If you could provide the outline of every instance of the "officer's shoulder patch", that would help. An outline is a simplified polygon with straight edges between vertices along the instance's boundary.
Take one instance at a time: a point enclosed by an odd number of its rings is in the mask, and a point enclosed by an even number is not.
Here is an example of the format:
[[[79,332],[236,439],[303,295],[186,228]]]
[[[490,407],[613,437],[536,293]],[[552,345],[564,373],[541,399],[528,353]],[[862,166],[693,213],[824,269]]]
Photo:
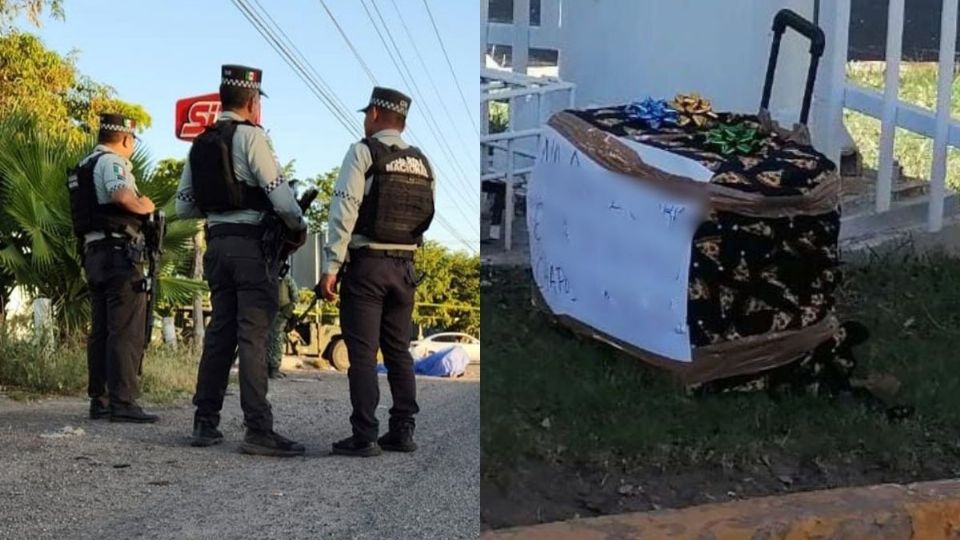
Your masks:
[[[111,164],[112,170],[115,176],[121,179],[126,179],[126,172],[124,166],[120,163],[115,161]]]

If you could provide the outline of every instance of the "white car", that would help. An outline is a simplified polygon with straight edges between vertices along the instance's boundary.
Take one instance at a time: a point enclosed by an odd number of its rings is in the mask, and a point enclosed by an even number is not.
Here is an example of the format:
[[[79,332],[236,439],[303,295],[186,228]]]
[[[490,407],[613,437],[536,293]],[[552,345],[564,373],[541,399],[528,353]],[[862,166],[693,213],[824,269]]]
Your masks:
[[[467,334],[449,332],[435,334],[411,343],[410,351],[414,358],[420,358],[436,352],[456,346],[460,346],[467,352],[472,364],[480,364],[480,340]]]

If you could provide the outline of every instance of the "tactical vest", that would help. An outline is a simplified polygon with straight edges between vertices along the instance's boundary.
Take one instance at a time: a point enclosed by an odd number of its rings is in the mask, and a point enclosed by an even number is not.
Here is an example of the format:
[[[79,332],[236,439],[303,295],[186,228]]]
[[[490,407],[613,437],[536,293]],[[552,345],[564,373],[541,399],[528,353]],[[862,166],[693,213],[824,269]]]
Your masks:
[[[422,244],[422,236],[431,223],[434,215],[433,176],[427,158],[416,148],[411,146],[405,149],[387,145],[371,137],[361,140],[371,150],[372,164],[366,173],[366,178],[372,178],[369,191],[364,197],[360,206],[355,232],[376,242],[396,244]]]
[[[94,180],[94,172],[97,162],[106,152],[98,152],[81,164],[67,172],[67,183],[73,228],[77,237],[82,240],[87,233],[96,232],[124,234],[129,236],[138,235],[142,228],[142,217],[128,211],[113,203],[100,204],[97,198]]]
[[[194,141],[189,154],[193,190],[197,208],[205,214],[213,212],[223,212],[250,209],[260,211],[272,211],[272,206],[267,195],[260,186],[252,186],[236,178],[232,159],[233,153],[233,140],[238,124],[254,126],[251,122],[245,121],[221,120],[209,126]]]

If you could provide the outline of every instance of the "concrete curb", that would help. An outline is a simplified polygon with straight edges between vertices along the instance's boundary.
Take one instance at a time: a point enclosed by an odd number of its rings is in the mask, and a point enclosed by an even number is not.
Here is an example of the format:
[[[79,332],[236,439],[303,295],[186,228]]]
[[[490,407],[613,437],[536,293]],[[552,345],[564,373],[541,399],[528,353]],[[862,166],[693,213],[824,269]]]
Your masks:
[[[693,507],[684,509],[608,516],[487,532],[481,535],[481,540],[569,540],[626,540],[630,539],[697,540],[919,540],[960,539],[960,479],[906,485],[881,485],[801,493]]]

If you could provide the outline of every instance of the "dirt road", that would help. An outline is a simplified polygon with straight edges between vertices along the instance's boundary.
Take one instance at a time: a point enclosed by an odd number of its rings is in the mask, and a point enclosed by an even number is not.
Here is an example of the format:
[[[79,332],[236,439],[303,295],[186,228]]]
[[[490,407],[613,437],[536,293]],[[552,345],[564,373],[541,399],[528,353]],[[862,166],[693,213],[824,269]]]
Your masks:
[[[233,385],[224,408],[225,444],[200,450],[187,445],[193,410],[188,402],[155,410],[163,416],[156,426],[117,424],[87,420],[85,399],[54,399],[22,404],[0,396],[0,538],[152,539],[313,538],[453,539],[479,537],[479,381],[419,380],[418,452],[408,455],[386,453],[378,458],[356,459],[329,456],[330,442],[349,434],[347,381],[344,375],[304,373],[273,384],[270,390],[278,431],[307,445],[306,457],[283,459],[246,456],[237,452],[242,433],[238,396]],[[390,402],[386,379],[381,376],[382,403],[378,412],[383,428]]]

